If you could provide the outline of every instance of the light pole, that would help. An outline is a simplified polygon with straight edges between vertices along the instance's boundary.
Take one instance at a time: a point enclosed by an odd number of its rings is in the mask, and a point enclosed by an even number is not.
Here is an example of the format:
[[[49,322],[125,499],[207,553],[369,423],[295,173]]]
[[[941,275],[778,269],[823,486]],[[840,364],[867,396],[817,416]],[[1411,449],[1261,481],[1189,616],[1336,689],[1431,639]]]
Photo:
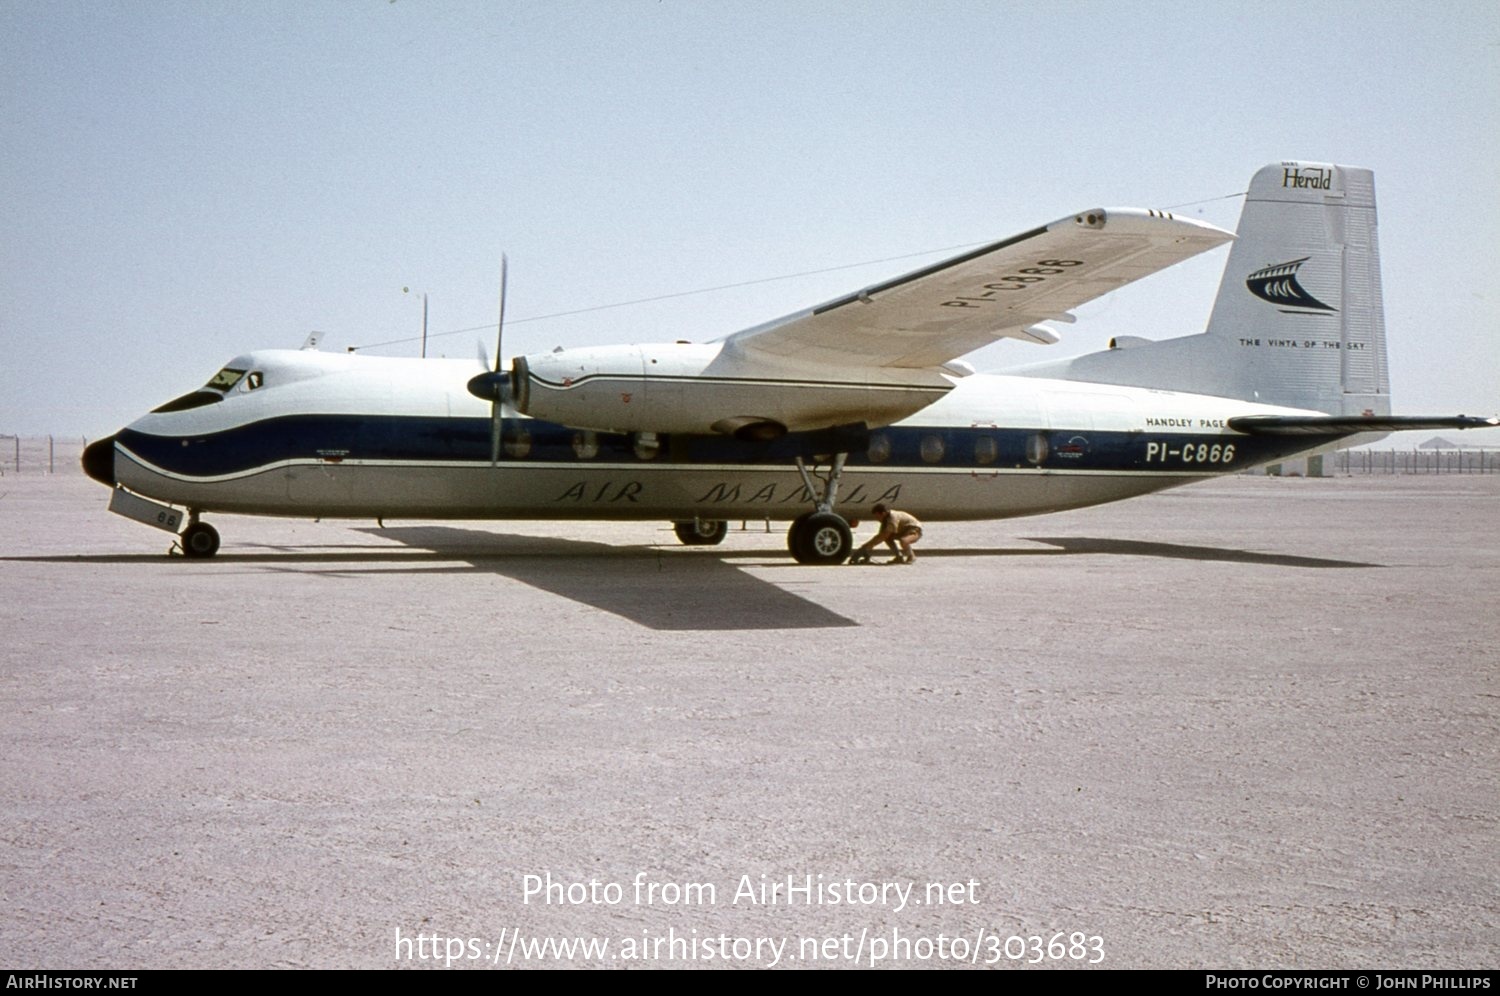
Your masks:
[[[428,327],[428,297],[426,292],[422,293],[422,302],[423,306],[422,315],[421,357],[425,359],[426,353]],[[403,287],[403,294],[409,293],[409,287]]]
[[[14,460],[15,472],[19,474],[21,465],[20,458],[20,435],[0,434],[0,439],[7,438],[13,438],[15,447],[14,454]]]

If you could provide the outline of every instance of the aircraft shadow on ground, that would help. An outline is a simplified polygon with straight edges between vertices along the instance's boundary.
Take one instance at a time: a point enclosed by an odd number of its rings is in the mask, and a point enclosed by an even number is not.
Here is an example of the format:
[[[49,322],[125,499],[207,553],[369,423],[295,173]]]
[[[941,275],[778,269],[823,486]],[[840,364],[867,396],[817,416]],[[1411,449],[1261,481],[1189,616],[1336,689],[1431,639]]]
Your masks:
[[[1058,547],[1063,554],[1097,554],[1135,556],[1305,568],[1377,568],[1383,565],[1361,562],[1281,554],[1273,554],[1227,548],[1105,538],[1079,537],[1046,538],[1042,537],[1027,537],[1033,541]]]
[[[1380,568],[1386,565],[1344,560],[1259,552],[1227,548],[1091,537],[1024,537],[1025,541],[1047,544],[1055,549],[1015,547],[993,548],[944,548],[921,546],[916,548],[918,559],[975,558],[1020,558],[1104,555],[1145,557],[1319,569],[1361,569]],[[725,560],[744,559],[764,559],[764,551],[738,551],[726,550],[718,555]],[[876,552],[876,563],[883,563],[887,555],[883,549]]]
[[[242,552],[244,544],[203,565],[231,571],[235,566],[292,569],[300,565],[314,565],[333,575],[392,573],[471,573],[503,576],[658,630],[765,630],[852,627],[859,623],[743,571],[737,564],[793,567],[782,556],[762,550],[686,549],[648,545],[624,546],[562,538],[536,537],[446,526],[413,526],[358,530],[386,542],[305,549],[287,546],[262,546],[258,552]],[[1324,569],[1379,568],[1379,564],[1214,547],[1095,537],[1028,537],[1054,548],[922,548],[921,558],[1036,557],[1094,555],[1149,557],[1283,567]],[[161,554],[103,554],[99,555],[0,557],[4,560],[33,562],[139,564],[164,562]],[[390,547],[392,539],[407,549]],[[795,567],[799,572],[824,569]]]
[[[579,540],[518,536],[443,526],[387,527],[364,532],[436,554],[444,561],[465,560],[466,566],[415,567],[419,571],[494,573],[658,630],[769,630],[850,627],[859,624],[765,580],[754,577],[714,553],[640,546],[620,546]]]
[[[143,565],[176,562],[201,566],[226,574],[245,567],[257,570],[294,570],[311,567],[327,577],[402,573],[499,575],[659,630],[772,630],[853,627],[859,623],[747,573],[714,550],[631,545],[624,546],[562,538],[535,537],[445,526],[415,526],[358,529],[384,543],[321,545],[313,549],[276,545],[236,544],[211,561],[188,561],[155,553],[0,557],[0,562]],[[407,549],[389,545],[394,539]],[[767,560],[763,551],[754,559]]]

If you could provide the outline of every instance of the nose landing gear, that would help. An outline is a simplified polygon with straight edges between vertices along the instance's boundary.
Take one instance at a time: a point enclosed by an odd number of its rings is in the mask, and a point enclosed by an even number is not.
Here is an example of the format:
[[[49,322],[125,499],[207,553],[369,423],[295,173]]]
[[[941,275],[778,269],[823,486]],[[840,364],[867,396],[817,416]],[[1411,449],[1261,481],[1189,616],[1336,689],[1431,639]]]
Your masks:
[[[673,522],[674,533],[682,544],[691,546],[710,545],[717,545],[722,542],[728,532],[729,523],[725,520],[692,519]]]
[[[210,525],[199,521],[197,512],[189,511],[189,524],[180,536],[179,541],[182,553],[185,557],[193,559],[204,559],[213,557],[218,551],[220,546],[220,538],[216,529]]]

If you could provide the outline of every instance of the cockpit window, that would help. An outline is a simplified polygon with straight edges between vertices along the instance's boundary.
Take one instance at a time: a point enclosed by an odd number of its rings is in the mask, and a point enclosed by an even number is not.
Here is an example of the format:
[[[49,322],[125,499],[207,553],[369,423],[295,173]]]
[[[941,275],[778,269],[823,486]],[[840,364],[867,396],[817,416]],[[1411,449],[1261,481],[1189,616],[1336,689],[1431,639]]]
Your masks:
[[[226,392],[235,386],[244,375],[245,370],[226,367],[218,372],[205,386],[210,389]]]
[[[153,413],[167,413],[181,411],[223,401],[223,396],[215,391],[200,389],[168,402],[154,409]]]
[[[170,401],[154,409],[154,413],[167,413],[187,410],[222,401],[227,392],[240,382],[247,371],[241,369],[227,367],[220,370],[204,387]],[[261,385],[261,374],[257,372],[252,375],[251,390]]]
[[[252,371],[246,379],[246,390],[254,391],[264,385],[263,376],[261,371]]]

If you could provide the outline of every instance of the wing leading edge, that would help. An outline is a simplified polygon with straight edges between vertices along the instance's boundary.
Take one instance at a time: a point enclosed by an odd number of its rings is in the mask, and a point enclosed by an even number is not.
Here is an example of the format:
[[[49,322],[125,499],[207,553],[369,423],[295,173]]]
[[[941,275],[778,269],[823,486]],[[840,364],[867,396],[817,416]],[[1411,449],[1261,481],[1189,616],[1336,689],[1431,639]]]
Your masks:
[[[1134,209],[1092,209],[872,286],[807,311],[730,335],[724,345],[748,360],[785,361],[840,367],[932,368],[1007,336],[1042,343],[1056,341],[1046,330],[1027,331],[1029,327],[1046,320],[1072,322],[1069,310],[1137,280],[1234,239],[1233,234],[1203,222],[1177,218],[1165,212]]]

